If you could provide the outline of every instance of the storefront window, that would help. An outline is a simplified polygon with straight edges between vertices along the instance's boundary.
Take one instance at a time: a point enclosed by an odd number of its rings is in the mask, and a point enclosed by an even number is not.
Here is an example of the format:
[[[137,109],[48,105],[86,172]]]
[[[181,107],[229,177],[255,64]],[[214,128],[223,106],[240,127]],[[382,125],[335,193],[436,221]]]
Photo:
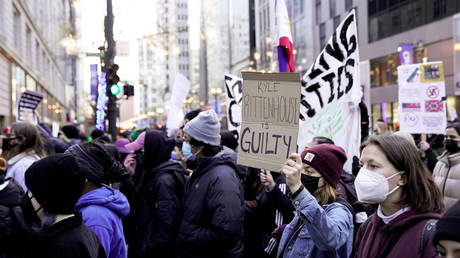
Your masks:
[[[400,64],[398,52],[381,58],[374,59],[370,61],[371,87],[378,87],[392,85],[397,85],[397,68]]]

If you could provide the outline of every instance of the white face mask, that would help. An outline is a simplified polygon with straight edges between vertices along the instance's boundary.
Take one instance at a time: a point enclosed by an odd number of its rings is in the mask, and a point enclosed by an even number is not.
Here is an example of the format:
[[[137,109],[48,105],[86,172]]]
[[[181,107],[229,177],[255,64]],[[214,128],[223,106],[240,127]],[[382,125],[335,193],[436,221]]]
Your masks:
[[[391,194],[399,188],[399,185],[390,191],[389,186],[388,180],[404,172],[399,172],[387,178],[381,174],[364,168],[361,168],[354,182],[357,194],[358,200],[363,203],[381,203]]]

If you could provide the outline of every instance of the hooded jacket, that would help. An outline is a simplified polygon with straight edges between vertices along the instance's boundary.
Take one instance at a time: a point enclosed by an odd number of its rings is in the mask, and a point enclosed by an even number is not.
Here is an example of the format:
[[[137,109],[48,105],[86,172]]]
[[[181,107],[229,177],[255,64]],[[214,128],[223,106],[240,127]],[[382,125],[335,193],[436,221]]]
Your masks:
[[[125,196],[117,190],[111,188],[103,184],[100,188],[89,192],[80,197],[80,198],[76,205],[76,209],[82,213],[84,224],[95,232],[105,250],[108,258],[122,258],[127,257],[127,252],[123,229],[122,220],[129,212],[130,208],[127,200]]]
[[[33,151],[29,152],[23,152],[16,155],[10,159],[8,161],[8,169],[6,175],[6,177],[10,177],[14,179],[23,189],[25,191],[27,191],[27,186],[26,186],[24,177],[25,175],[25,171],[36,161],[40,160],[40,157]]]
[[[8,179],[0,185],[0,244],[0,257],[11,255],[12,253],[18,246],[17,242],[14,239],[15,235],[14,220],[12,209],[19,206],[21,202],[24,193],[19,185],[12,179]]]
[[[355,257],[362,258],[372,257],[379,258],[385,251],[385,249],[390,248],[387,252],[387,257],[391,258],[402,257],[419,257],[421,258],[436,257],[436,251],[432,243],[421,249],[422,241],[422,233],[427,222],[431,219],[439,219],[441,214],[435,213],[420,213],[410,210],[395,218],[386,225],[375,213],[369,219],[367,226],[360,227],[355,242],[356,252]],[[420,253],[420,250],[425,250],[423,254]],[[432,241],[428,241],[430,244]]]
[[[460,198],[460,153],[451,154],[448,152],[446,152],[437,159],[439,160],[434,169],[433,174],[433,178],[436,184],[438,185],[442,192],[444,199],[445,210],[447,210],[455,204]]]
[[[241,257],[243,248],[244,197],[242,187],[237,175],[235,161],[230,152],[222,151],[212,157],[206,158],[200,158],[198,166],[187,183],[184,194],[183,207],[184,210],[177,238],[176,257]]]
[[[144,147],[146,171],[145,169],[138,192],[142,200],[142,204],[137,214],[138,216],[137,221],[141,236],[138,256],[147,257],[173,257],[175,240],[179,225],[182,206],[181,202],[183,195],[185,184],[185,169],[179,162],[170,160],[171,153],[175,145],[175,140],[165,137],[164,133],[155,130],[146,132]]]

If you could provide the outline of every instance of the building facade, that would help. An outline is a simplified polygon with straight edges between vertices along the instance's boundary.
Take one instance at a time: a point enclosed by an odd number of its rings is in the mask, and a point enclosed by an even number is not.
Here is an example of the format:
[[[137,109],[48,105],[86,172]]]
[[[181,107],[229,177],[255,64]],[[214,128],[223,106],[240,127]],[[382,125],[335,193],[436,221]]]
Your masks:
[[[152,117],[161,117],[164,113],[158,114],[157,110],[164,110],[170,97],[176,74],[179,73],[190,80],[190,54],[189,39],[188,16],[188,0],[156,0],[156,33],[152,35],[147,35],[138,40],[139,80],[139,91],[141,95],[139,99],[139,113],[146,116],[140,124],[145,125],[154,123]]]
[[[365,102],[368,106],[374,123],[381,118],[388,123],[393,130],[398,130],[399,124],[397,68],[400,64],[398,48],[401,44],[413,44],[414,63],[418,63],[434,61],[443,61],[444,65],[445,81],[447,97],[447,106],[452,109],[459,110],[460,104],[457,95],[460,95],[460,14],[460,0],[346,0],[342,1],[334,0],[315,0],[301,1],[285,0],[290,18],[295,51],[296,71],[304,72],[308,69],[319,54],[339,24],[346,16],[350,10],[355,9],[357,14],[360,55],[361,77],[361,82],[365,95]],[[257,70],[276,71],[276,53],[270,52],[274,49],[269,42],[273,34],[274,10],[274,1],[262,0],[256,0]]]
[[[77,91],[69,89],[70,85],[76,88],[76,58],[70,56],[62,44],[63,40],[75,35],[75,22],[74,12],[71,1],[31,0],[26,1],[12,0],[2,0],[0,4],[0,89],[0,126],[5,126],[15,121],[17,114],[17,102],[21,93],[27,90],[37,91],[45,94],[45,98],[37,108],[37,112],[43,123],[60,123],[69,122],[75,110],[76,103],[72,93]]]

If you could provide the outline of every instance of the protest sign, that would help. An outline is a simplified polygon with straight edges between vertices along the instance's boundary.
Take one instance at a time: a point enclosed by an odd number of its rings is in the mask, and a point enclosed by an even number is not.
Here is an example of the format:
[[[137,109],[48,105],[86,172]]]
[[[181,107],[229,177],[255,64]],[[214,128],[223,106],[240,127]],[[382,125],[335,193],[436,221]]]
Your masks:
[[[298,122],[300,102],[300,74],[296,73],[262,73],[242,72],[245,85],[243,89],[242,114],[242,122],[240,132],[238,156],[238,164],[279,172],[282,165],[292,152],[296,152],[296,146],[298,131]]]
[[[238,132],[240,131],[241,123],[241,105],[243,98],[243,83],[242,79],[238,77],[233,75],[228,74],[224,77],[226,88],[227,109],[228,129],[231,130],[235,130]]]
[[[316,60],[304,76],[302,80],[300,110],[300,121],[298,143],[300,152],[314,136],[325,136],[333,139],[335,143],[345,149],[348,155],[348,159],[345,168],[350,169],[352,157],[359,154],[359,145],[348,139],[356,139],[356,143],[360,143],[360,125],[358,105],[361,99],[362,93],[360,82],[359,52],[355,10],[352,10],[337,28]],[[336,111],[342,115],[336,115]]]
[[[184,115],[183,108],[184,102],[189,92],[190,88],[190,82],[186,77],[179,73],[177,73],[175,78],[170,101],[170,108],[168,111],[167,120],[167,124],[168,136],[172,136],[173,133],[179,129],[183,120]]]
[[[18,103],[18,115],[16,120],[19,121],[25,121],[30,122],[34,124],[38,123],[35,111],[37,107],[40,103],[44,97],[43,93],[28,90],[24,92],[23,92],[20,97]]]
[[[425,63],[409,65],[403,65],[398,67],[399,96],[400,110],[400,130],[406,132],[416,134],[443,134],[447,123],[445,103],[442,98],[446,96],[443,67],[443,62],[431,62]]]

